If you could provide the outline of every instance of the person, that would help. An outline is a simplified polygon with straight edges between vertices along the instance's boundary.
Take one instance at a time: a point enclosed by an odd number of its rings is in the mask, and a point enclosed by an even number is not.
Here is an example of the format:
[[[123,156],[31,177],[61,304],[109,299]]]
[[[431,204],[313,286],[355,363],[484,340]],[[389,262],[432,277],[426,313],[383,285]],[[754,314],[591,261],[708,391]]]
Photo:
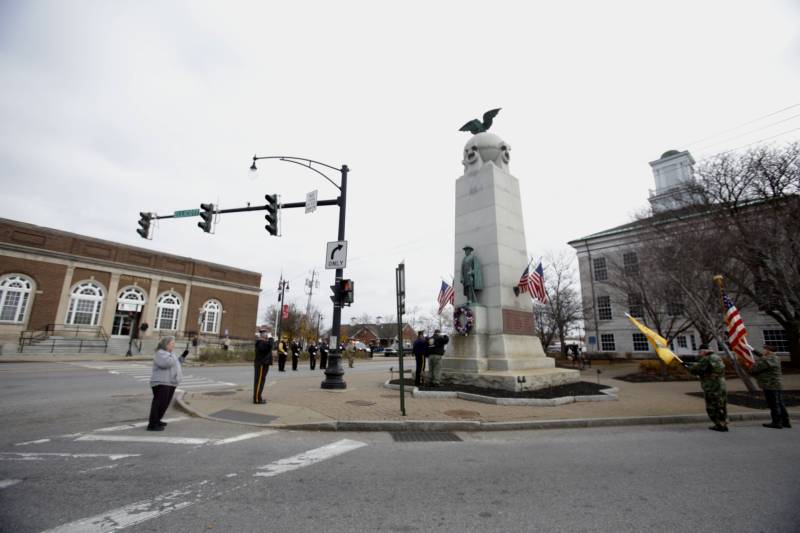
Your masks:
[[[356,340],[351,340],[347,345],[345,350],[345,354],[347,358],[349,368],[354,368],[354,360],[356,349]]]
[[[269,367],[273,362],[272,352],[273,348],[273,340],[271,335],[265,339],[265,333],[260,333],[255,343],[254,376],[253,402],[256,404],[267,404],[266,400],[263,399],[263,391]]]
[[[316,364],[316,359],[317,347],[313,342],[308,345],[307,349],[309,356],[310,370],[315,370]]]
[[[290,344],[292,355],[292,371],[298,371],[298,366],[301,349],[300,343],[293,339]]]
[[[175,346],[175,336],[165,336],[159,342],[154,355],[150,384],[153,394],[147,431],[163,431],[167,424],[161,421],[173,397],[175,389],[179,385],[182,378],[182,365],[189,353],[188,346],[179,357],[174,354]]]
[[[420,387],[422,383],[422,378],[424,373],[426,360],[428,355],[427,351],[428,347],[428,339],[425,338],[424,331],[420,330],[417,334],[417,337],[412,346],[412,350],[415,357],[416,366],[414,382],[415,386]]]
[[[477,303],[477,298],[476,291],[483,289],[483,281],[481,267],[479,262],[476,256],[471,254],[474,250],[473,246],[467,245],[462,248],[466,256],[462,259],[461,270],[461,282],[463,286],[464,295],[467,297],[467,303]]]
[[[230,347],[230,341],[228,337],[226,336],[222,344],[223,350],[228,351]]]
[[[374,357],[375,346],[374,342],[370,342],[369,347],[370,359],[373,359]]]
[[[285,371],[285,367],[287,356],[287,349],[285,339],[281,338],[278,343],[277,347],[278,355],[278,365],[280,373]]]
[[[428,355],[429,371],[428,384],[432,387],[437,387],[441,385],[440,379],[441,371],[441,359],[444,354],[445,347],[449,341],[448,335],[442,335],[440,330],[436,329],[432,337],[428,338],[428,344],[427,349]]]
[[[727,419],[727,395],[725,377],[725,367],[720,357],[711,350],[706,343],[699,347],[700,360],[693,364],[683,363],[690,373],[699,377],[704,395],[707,415],[714,424],[709,430],[728,432]]]
[[[319,346],[320,358],[320,369],[324,370],[327,368],[327,364],[329,351],[328,345],[320,340]]]
[[[755,377],[764,394],[765,400],[770,410],[771,418],[771,423],[761,424],[765,427],[777,429],[791,428],[788,414],[782,396],[782,382],[781,363],[774,351],[774,346],[767,344],[763,346],[763,354],[753,350],[758,357],[748,372]]]

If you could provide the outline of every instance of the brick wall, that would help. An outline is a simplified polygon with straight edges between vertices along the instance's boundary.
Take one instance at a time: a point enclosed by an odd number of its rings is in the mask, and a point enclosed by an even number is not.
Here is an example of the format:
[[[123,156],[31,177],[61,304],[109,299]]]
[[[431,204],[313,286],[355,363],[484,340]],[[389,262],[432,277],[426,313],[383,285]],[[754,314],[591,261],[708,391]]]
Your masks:
[[[28,314],[29,318],[26,329],[39,329],[48,324],[55,323],[56,315],[66,270],[66,266],[4,256],[0,256],[0,276],[13,273],[22,274],[34,280],[36,287],[33,296],[33,304]]]

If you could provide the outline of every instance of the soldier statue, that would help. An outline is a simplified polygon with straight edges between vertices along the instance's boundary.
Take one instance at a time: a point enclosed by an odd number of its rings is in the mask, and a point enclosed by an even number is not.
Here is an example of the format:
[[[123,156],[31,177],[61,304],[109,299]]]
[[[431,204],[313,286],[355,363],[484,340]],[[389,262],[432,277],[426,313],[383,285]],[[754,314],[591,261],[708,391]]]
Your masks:
[[[471,253],[474,249],[470,245],[466,245],[463,249],[466,256],[462,259],[461,270],[461,282],[463,285],[464,294],[467,298],[468,304],[477,303],[476,291],[483,290],[483,285],[482,274],[480,264],[477,257]]]

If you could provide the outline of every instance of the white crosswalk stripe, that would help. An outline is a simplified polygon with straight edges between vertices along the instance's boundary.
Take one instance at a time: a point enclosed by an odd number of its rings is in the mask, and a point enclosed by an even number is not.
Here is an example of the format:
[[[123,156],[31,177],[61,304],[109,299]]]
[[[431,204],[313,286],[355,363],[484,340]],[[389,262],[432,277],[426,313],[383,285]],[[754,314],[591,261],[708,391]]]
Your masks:
[[[140,382],[149,382],[151,374],[151,365],[142,363],[88,363],[74,362],[73,365],[96,370],[105,371],[115,375],[123,375],[134,379]],[[223,389],[238,386],[235,383],[225,382],[190,374],[184,374],[182,381],[177,390],[218,389]]]

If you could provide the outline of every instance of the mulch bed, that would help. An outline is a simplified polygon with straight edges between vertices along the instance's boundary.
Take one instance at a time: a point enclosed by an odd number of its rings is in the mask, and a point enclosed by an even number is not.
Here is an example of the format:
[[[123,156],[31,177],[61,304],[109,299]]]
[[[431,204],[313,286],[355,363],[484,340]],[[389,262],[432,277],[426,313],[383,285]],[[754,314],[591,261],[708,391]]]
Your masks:
[[[656,374],[643,372],[634,373],[616,377],[613,379],[634,383],[663,382],[686,381],[695,381],[698,379],[692,375],[687,376],[673,375],[661,376],[660,374]]]
[[[601,394],[601,390],[609,388],[611,386],[587,382],[578,382],[573,384],[562,385],[531,391],[514,392],[463,385],[443,385],[439,387],[430,387],[422,386],[418,388],[422,391],[451,391],[475,394],[497,398],[524,398],[549,399],[567,396],[585,396]],[[413,379],[404,379],[405,387],[414,387]],[[389,381],[394,385],[400,385],[400,378]]]
[[[768,409],[762,392],[751,393],[744,391],[738,391],[732,392],[728,391],[727,400],[729,404],[755,409]],[[783,400],[786,407],[793,407],[800,406],[800,390],[783,390]],[[704,396],[702,392],[690,392],[688,395],[702,398]]]

